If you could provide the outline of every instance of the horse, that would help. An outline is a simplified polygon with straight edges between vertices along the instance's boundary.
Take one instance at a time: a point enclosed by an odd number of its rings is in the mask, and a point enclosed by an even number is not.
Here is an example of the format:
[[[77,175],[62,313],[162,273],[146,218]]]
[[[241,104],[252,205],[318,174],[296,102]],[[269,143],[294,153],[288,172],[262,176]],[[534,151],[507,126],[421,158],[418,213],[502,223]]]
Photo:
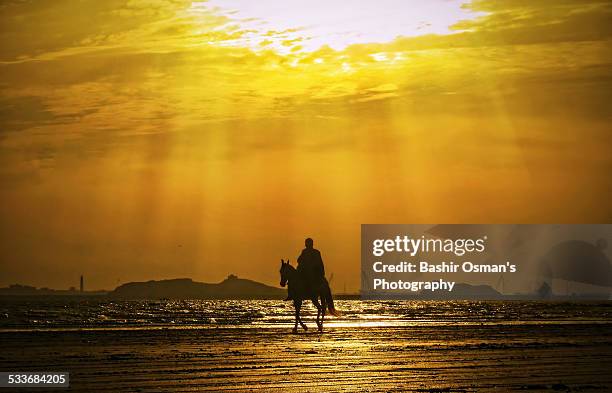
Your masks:
[[[334,316],[339,315],[335,309],[331,292],[328,281],[324,278],[320,288],[310,289],[307,281],[294,267],[290,265],[289,260],[285,261],[281,258],[281,263],[280,274],[281,278],[280,285],[282,287],[288,286],[293,294],[293,303],[295,311],[295,324],[293,330],[293,334],[298,332],[298,322],[306,332],[307,326],[301,321],[300,312],[303,300],[311,300],[313,304],[317,309],[317,316],[316,321],[319,333],[323,331],[323,321],[327,310]],[[318,302],[320,297],[321,303]]]

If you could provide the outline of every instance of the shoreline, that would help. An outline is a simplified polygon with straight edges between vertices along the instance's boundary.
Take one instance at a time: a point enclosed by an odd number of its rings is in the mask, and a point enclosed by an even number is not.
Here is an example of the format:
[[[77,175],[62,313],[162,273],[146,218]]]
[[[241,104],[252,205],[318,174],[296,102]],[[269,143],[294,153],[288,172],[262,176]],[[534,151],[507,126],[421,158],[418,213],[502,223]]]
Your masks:
[[[612,325],[612,321],[602,320],[556,320],[498,321],[407,321],[403,320],[378,322],[372,321],[330,322],[326,319],[325,328],[400,328],[437,327],[460,326],[464,327],[477,326],[516,326],[561,325],[565,326],[572,325]],[[0,335],[4,333],[22,333],[53,332],[120,331],[177,330],[204,330],[227,329],[268,329],[289,330],[293,327],[293,323],[254,323],[239,325],[155,325],[143,326],[139,325],[129,326],[119,326],[61,327],[21,328],[0,328]],[[307,319],[303,321],[312,327],[316,326],[314,320]]]

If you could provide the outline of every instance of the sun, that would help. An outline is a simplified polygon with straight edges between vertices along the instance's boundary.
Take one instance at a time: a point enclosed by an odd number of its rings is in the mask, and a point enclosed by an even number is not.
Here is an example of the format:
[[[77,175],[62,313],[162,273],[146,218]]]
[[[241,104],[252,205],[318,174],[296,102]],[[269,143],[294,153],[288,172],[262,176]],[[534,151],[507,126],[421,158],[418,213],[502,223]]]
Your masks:
[[[339,51],[355,44],[386,43],[400,37],[413,37],[431,34],[443,35],[453,33],[452,26],[460,21],[473,19],[483,15],[468,8],[465,0],[387,0],[365,1],[338,0],[334,1],[316,0],[287,2],[274,0],[211,0],[204,2],[192,2],[191,11],[195,13],[200,12],[213,13],[227,18],[228,23],[223,27],[235,31],[235,38],[218,42],[217,45],[247,47],[257,51],[262,50],[272,50],[280,54],[307,53],[326,47]]]

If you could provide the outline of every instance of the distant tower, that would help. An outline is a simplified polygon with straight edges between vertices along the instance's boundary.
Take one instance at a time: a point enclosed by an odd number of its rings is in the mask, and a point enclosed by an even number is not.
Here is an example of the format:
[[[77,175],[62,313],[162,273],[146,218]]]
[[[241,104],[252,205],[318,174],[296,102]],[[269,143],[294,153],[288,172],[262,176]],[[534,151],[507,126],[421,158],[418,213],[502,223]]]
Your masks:
[[[82,274],[80,277],[80,292],[83,292],[84,290],[84,279]]]

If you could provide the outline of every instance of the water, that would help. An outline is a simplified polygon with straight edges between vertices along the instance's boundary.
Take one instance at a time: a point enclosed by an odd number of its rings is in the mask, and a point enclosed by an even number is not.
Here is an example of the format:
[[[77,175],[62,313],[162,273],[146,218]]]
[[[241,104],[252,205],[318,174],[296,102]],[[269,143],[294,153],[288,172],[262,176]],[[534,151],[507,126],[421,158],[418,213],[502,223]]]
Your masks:
[[[103,299],[22,298],[0,299],[0,330],[76,329],[151,328],[216,328],[220,327],[261,328],[288,326],[293,323],[293,308],[291,302],[258,300],[169,300],[147,301],[114,301]],[[519,301],[370,301],[346,300],[335,302],[336,308],[342,312],[342,317],[328,319],[326,326],[372,326],[471,325],[494,324],[570,324],[585,323],[612,324],[612,302],[586,302],[582,303]],[[303,307],[302,314],[308,324],[316,314],[315,308],[310,305]]]

